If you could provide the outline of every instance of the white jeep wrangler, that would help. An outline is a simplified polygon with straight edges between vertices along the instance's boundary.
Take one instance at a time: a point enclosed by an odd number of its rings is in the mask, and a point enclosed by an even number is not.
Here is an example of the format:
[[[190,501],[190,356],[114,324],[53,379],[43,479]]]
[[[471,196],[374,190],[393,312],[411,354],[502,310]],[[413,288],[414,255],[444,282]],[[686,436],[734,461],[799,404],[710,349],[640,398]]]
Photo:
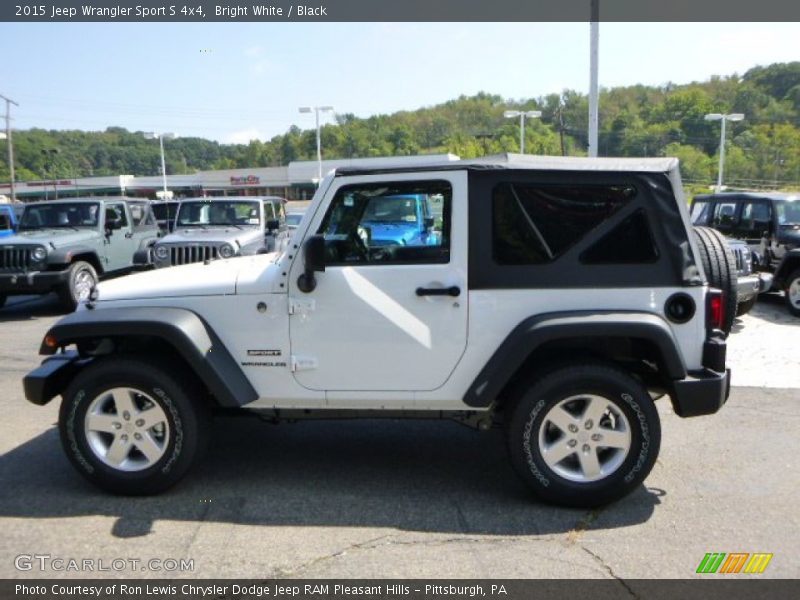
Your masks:
[[[321,416],[451,418],[480,429],[504,425],[513,467],[541,500],[582,507],[602,505],[628,494],[644,480],[655,462],[660,444],[660,423],[654,400],[668,394],[676,413],[684,417],[715,413],[730,393],[723,331],[725,298],[706,284],[674,159],[570,159],[511,155],[421,167],[342,169],[326,176],[285,252],[216,261],[139,274],[99,285],[85,305],[53,326],[42,341],[41,354],[52,355],[24,379],[26,398],[40,406],[61,394],[60,432],[64,450],[78,471],[94,484],[117,494],[149,494],[164,490],[184,476],[208,442],[210,417],[216,409],[237,409],[278,421]],[[405,231],[416,215],[402,208],[423,196],[432,209],[419,235],[371,237],[375,223]]]

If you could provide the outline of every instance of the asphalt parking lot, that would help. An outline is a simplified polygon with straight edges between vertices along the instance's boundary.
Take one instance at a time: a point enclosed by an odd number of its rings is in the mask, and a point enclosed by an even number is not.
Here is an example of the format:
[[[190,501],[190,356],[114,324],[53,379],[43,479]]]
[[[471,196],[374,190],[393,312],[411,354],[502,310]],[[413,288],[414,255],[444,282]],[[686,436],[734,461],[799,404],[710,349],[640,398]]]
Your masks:
[[[36,352],[45,328],[59,317],[53,299],[12,298],[0,314],[0,432],[0,577],[78,577],[82,576],[153,577],[402,577],[517,578],[582,577],[630,579],[692,577],[706,552],[767,552],[775,555],[762,577],[800,578],[800,513],[795,505],[800,482],[800,362],[796,342],[800,321],[790,319],[778,298],[763,302],[738,322],[728,350],[735,383],[728,405],[716,416],[682,420],[664,402],[659,402],[663,430],[662,453],[646,484],[620,503],[595,511],[564,510],[533,502],[510,469],[500,432],[479,433],[450,422],[315,422],[274,426],[249,419],[227,418],[216,421],[212,449],[203,464],[171,492],[154,498],[124,498],[105,495],[86,484],[72,469],[61,451],[56,429],[57,401],[43,408],[24,401],[20,378],[39,362]],[[17,556],[34,555],[93,560],[137,559],[137,566],[100,574],[16,569]],[[193,572],[142,571],[140,565],[151,559],[193,559]]]

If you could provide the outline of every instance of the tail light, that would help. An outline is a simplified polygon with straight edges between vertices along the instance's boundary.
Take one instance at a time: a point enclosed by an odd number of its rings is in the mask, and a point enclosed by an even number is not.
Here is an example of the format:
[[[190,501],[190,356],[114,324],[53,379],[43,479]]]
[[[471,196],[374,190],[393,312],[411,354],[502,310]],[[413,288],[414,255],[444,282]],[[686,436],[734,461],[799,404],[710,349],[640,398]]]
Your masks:
[[[709,328],[714,329],[722,329],[725,318],[725,311],[723,299],[723,294],[720,290],[714,289],[709,289],[707,297],[707,323]]]

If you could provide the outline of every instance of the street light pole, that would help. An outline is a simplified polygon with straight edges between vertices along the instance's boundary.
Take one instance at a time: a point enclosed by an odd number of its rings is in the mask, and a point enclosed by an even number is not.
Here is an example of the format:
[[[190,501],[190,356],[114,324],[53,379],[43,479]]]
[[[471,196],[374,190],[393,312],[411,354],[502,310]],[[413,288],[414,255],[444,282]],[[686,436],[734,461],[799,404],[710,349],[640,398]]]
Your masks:
[[[13,104],[18,107],[20,107],[18,103],[0,94],[0,98],[4,100],[6,104],[5,118],[6,124],[6,133],[8,157],[10,176],[10,191],[12,203],[16,201],[15,190],[15,177],[13,152],[12,135],[10,125],[11,118],[10,115],[10,105]]]
[[[299,107],[299,112],[304,114],[311,113],[313,109],[315,114],[316,134],[317,159],[318,165],[318,170],[317,187],[320,183],[322,178],[322,172],[321,139],[320,112],[333,112],[333,106],[315,106],[313,107]]]
[[[151,132],[147,132],[143,134],[146,139],[159,139],[160,145],[161,173],[162,171],[163,199],[167,199],[168,192],[167,185],[167,178],[165,164],[164,139],[173,139],[176,137],[174,133],[170,132],[159,133]]]
[[[744,114],[740,113],[723,114],[719,113],[711,113],[704,116],[705,121],[721,121],[721,131],[718,173],[716,191],[719,192],[722,190],[723,177],[725,154],[726,124],[727,121],[740,121],[744,119]]]
[[[506,118],[514,118],[519,117],[520,121],[520,154],[525,154],[524,145],[524,141],[525,139],[524,134],[525,118],[537,118],[541,117],[541,111],[525,111],[507,110],[502,114]]]
[[[599,113],[599,94],[598,73],[599,51],[599,0],[591,0],[590,45],[590,76],[588,128],[588,157],[598,157],[598,135]]]

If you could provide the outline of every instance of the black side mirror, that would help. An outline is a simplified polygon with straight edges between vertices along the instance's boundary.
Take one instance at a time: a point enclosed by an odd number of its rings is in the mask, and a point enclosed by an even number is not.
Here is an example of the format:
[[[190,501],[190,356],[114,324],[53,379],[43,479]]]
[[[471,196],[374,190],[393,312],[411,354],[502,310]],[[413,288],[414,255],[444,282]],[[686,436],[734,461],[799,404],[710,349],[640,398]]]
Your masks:
[[[325,272],[325,253],[326,249],[324,236],[320,235],[314,235],[307,239],[303,246],[304,272],[298,279],[297,284],[301,292],[308,293],[314,290],[316,286],[315,272]]]
[[[106,228],[110,231],[117,230],[121,229],[122,225],[122,219],[118,217],[113,219],[107,219],[106,224]]]
[[[435,221],[434,217],[430,216],[428,217],[424,217],[424,221],[423,221],[425,229],[429,230],[433,229]]]
[[[266,221],[266,226],[267,230],[272,231],[277,229],[280,227],[280,223],[278,219],[270,219]]]

